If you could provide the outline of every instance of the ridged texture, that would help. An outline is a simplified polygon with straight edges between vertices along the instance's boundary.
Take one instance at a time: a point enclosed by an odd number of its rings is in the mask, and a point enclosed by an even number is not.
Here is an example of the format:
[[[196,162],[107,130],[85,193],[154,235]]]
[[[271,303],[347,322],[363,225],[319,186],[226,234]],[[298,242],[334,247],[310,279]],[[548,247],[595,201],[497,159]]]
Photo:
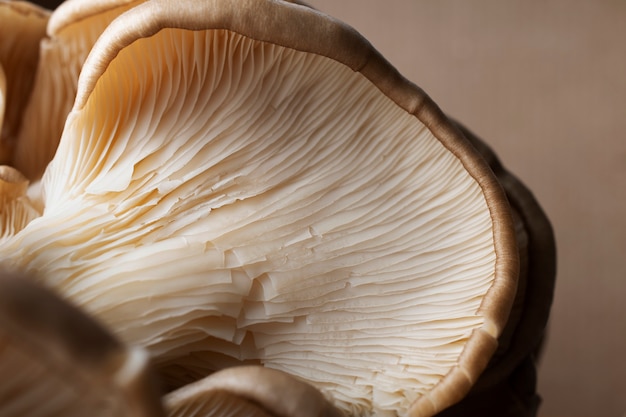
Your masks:
[[[3,125],[3,121],[6,108],[7,94],[6,75],[1,61],[0,64],[0,129]]]
[[[41,214],[33,205],[27,197],[17,197],[19,198],[7,200],[0,198],[0,241],[11,237],[24,228],[31,221],[41,215]]]
[[[260,366],[240,366],[223,370],[181,388],[164,396],[163,401],[169,417],[208,417],[215,416],[226,417],[230,416],[289,417],[341,417],[341,413],[327,402],[319,391],[307,384],[285,373]]]
[[[258,417],[274,417],[257,405],[228,392],[220,391],[215,391],[206,393],[199,400],[178,403],[168,408],[168,417],[237,417],[241,416]]]
[[[489,209],[479,185],[463,166],[418,119],[398,107],[361,75],[330,59],[252,40],[226,31],[165,30],[147,39],[141,39],[121,51],[100,78],[84,107],[71,112],[55,159],[44,176],[45,213],[0,247],[5,263],[44,273],[48,283],[100,318],[125,341],[147,347],[164,365],[197,350],[216,351],[240,360],[251,359],[304,378],[334,398],[339,407],[359,415],[400,413],[433,388],[456,364],[471,333],[485,324],[477,311],[494,278],[494,233]],[[204,366],[192,358],[184,359],[189,367]]]
[[[77,83],[84,61],[99,36],[110,22],[133,5],[142,2],[114,1],[100,4],[91,0],[74,0],[66,3],[53,14],[53,31],[48,30],[48,34],[36,48],[30,48],[39,53],[39,66],[31,71],[34,75],[33,90],[22,117],[26,121],[21,126],[13,158],[13,165],[31,180],[39,180],[47,165],[55,154],[67,116],[73,105],[77,89]]]
[[[40,211],[27,195],[28,191],[29,181],[18,171],[11,167],[4,165],[0,165],[0,241],[11,237],[17,233],[32,220],[41,215]]]
[[[7,164],[11,162],[12,154],[20,127],[23,122],[23,111],[26,106],[33,87],[33,78],[39,61],[38,46],[40,41],[45,35],[45,30],[48,19],[48,13],[37,6],[24,2],[12,2],[0,1],[0,65],[6,81],[4,91],[0,94],[3,98],[0,110],[4,117],[0,116],[0,164]]]

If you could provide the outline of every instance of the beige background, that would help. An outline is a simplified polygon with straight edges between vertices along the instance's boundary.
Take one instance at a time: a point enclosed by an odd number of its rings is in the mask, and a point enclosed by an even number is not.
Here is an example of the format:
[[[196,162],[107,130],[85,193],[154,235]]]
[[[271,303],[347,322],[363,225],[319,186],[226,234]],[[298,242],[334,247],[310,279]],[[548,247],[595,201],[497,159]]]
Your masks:
[[[552,312],[548,343],[541,364],[539,388],[544,399],[541,417],[626,417],[626,198],[626,0],[583,1],[573,0],[310,0],[309,4],[345,21],[361,32],[408,78],[426,90],[444,110],[464,123],[493,146],[505,164],[532,189],[548,214],[555,228],[559,255],[557,288]]]

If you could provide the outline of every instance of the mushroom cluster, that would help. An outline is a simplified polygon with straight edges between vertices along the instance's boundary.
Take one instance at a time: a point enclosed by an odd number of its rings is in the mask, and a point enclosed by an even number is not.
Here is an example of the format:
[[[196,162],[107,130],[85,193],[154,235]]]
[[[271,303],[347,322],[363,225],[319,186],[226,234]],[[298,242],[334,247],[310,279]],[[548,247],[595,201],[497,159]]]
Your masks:
[[[326,15],[296,2],[265,0],[69,0],[51,14],[25,2],[0,1],[0,115],[2,119],[0,186],[0,266],[6,273],[27,275],[93,317],[126,346],[145,350],[167,389],[184,389],[168,396],[172,415],[213,415],[206,411],[173,411],[226,382],[244,387],[252,381],[273,388],[260,392],[255,404],[281,388],[302,386],[303,399],[324,398],[344,414],[431,416],[459,400],[469,391],[494,352],[514,299],[519,268],[514,226],[506,196],[489,166],[424,92],[401,76],[358,32]]]

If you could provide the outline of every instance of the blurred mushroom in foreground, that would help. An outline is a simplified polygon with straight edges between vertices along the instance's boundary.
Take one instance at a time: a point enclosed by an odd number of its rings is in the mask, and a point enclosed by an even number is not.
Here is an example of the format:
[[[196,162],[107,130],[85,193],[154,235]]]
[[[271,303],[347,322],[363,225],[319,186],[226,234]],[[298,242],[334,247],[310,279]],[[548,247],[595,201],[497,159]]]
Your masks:
[[[36,284],[28,277],[2,272],[0,278],[0,374],[4,376],[0,386],[0,415],[5,417],[18,416],[116,416],[157,417],[163,415],[156,383],[149,371],[147,353],[140,349],[127,349],[116,340],[104,329],[80,311],[52,293]]]
[[[282,372],[260,367],[238,367],[218,372],[196,383],[187,385],[167,395],[164,400],[167,413],[163,409],[157,378],[150,367],[147,353],[140,349],[125,347],[91,318],[50,291],[36,284],[31,277],[20,276],[2,271],[0,277],[0,372],[5,378],[0,385],[0,413],[3,417],[20,416],[89,416],[178,417],[222,417],[232,415],[267,417],[331,417],[341,415],[312,387]]]

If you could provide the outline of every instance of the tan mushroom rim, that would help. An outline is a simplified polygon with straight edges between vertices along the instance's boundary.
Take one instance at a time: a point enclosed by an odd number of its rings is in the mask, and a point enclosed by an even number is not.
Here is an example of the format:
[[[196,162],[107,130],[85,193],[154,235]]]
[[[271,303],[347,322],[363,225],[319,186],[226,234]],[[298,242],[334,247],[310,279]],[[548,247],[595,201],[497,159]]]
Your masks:
[[[410,415],[431,415],[460,400],[468,391],[486,365],[497,345],[497,339],[506,322],[516,290],[518,267],[518,257],[513,224],[507,200],[493,173],[474,149],[424,92],[401,76],[360,34],[346,25],[306,6],[271,0],[205,0],[201,11],[173,1],[155,0],[137,6],[131,15],[123,15],[112,23],[99,40],[86,62],[80,80],[74,110],[81,110],[85,105],[99,78],[120,50],[140,38],[150,37],[165,28],[178,28],[188,30],[227,30],[252,39],[323,56],[339,62],[360,73],[399,106],[420,120],[450,152],[456,156],[482,189],[492,219],[496,256],[495,279],[476,314],[484,317],[484,325],[473,333],[465,347],[458,364],[437,385],[428,395],[417,400],[411,408]],[[137,18],[143,13],[150,18],[143,21]]]

